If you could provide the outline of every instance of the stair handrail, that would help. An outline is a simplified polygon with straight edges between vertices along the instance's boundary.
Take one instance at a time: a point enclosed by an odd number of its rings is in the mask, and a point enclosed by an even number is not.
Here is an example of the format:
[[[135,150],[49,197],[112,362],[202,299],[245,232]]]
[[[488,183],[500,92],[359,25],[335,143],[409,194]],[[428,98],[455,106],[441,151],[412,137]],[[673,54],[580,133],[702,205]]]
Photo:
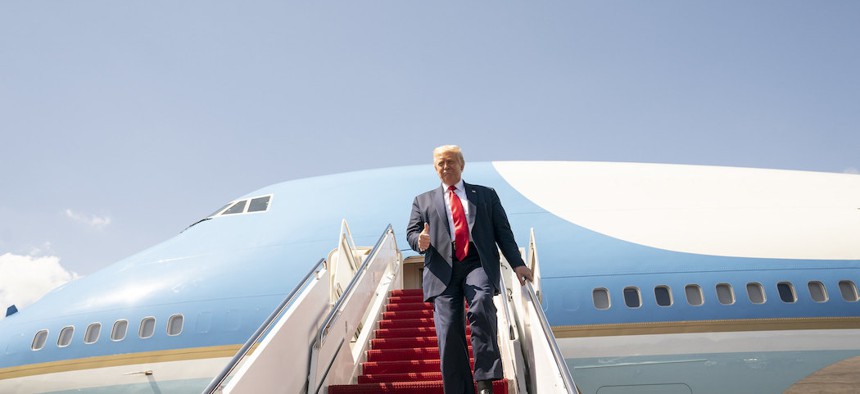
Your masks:
[[[284,312],[301,290],[305,288],[309,281],[314,277],[316,272],[323,268],[326,261],[326,258],[321,258],[313,267],[310,271],[302,280],[284,299],[250,337],[225,367],[210,383],[203,391],[202,394],[212,394],[223,384],[227,378],[236,368],[241,360],[245,358],[251,348],[271,327],[278,317]]]
[[[348,257],[348,261],[351,269],[354,273],[356,269],[355,252],[357,248],[351,234],[351,231],[345,218],[343,218],[341,226],[341,238],[345,240],[347,248],[349,249]]]
[[[392,226],[389,224],[368,254],[348,285],[324,320],[310,346],[311,354],[307,386],[307,393],[317,393],[328,377],[331,366],[335,359],[327,359],[321,363],[328,366],[320,366],[320,358],[325,350],[325,344],[331,329],[346,310],[345,306],[352,302],[358,288],[366,285],[364,277],[381,268],[387,270],[391,268],[391,261],[387,262],[385,266],[378,267],[375,265],[380,256],[380,252],[390,239],[393,243],[396,251],[396,242]],[[341,338],[341,342],[337,346],[342,346],[344,338]],[[339,351],[335,351],[334,358]]]
[[[504,278],[500,277],[499,281],[500,287],[500,292],[503,297],[503,303],[504,307],[503,309],[508,325],[509,333],[511,340],[516,340],[517,330],[514,325],[514,321],[512,309],[510,299],[511,296],[507,287],[505,283]]]
[[[556,366],[560,373],[568,394],[579,394],[578,388],[575,384],[561,352],[555,340],[549,340],[549,344]],[[554,335],[541,305],[541,298],[535,290],[533,283],[528,281],[525,283],[526,293],[533,305],[545,338],[554,338]],[[535,278],[535,282],[540,286],[540,267],[534,230],[533,227],[530,232],[528,263],[533,272]]]
[[[534,278],[535,292],[538,297],[538,300],[542,300],[542,296],[541,273],[535,235],[534,228],[530,229],[529,251],[527,259],[527,265],[531,270]]]
[[[568,394],[580,394],[575,384],[556,341],[549,341],[553,357],[566,387]],[[546,338],[554,338],[554,335],[543,311],[540,307],[535,308],[543,332]],[[540,306],[540,302],[530,281],[525,284],[527,294],[534,306]]]
[[[362,264],[356,272],[346,289],[337,301],[320,328],[313,346],[319,348],[327,335],[334,320],[339,314],[343,303],[349,298],[362,275],[372,261],[386,237],[390,234],[393,234],[393,229],[391,224],[389,224],[367,256]]]
[[[519,331],[519,322],[512,306],[512,298],[513,294],[512,289],[508,288],[505,280],[506,276],[509,280],[517,275],[512,275],[502,274],[499,280],[503,315],[508,327],[508,331],[507,336],[503,336],[499,331],[499,339],[507,339],[499,344],[500,350],[504,356],[506,350],[508,353],[506,358],[510,360],[512,368],[507,368],[507,366],[503,369],[506,379],[513,381],[516,388],[515,392],[526,393],[525,383],[527,381],[526,374],[528,369],[522,356],[521,339]],[[504,258],[501,268],[506,271],[510,265]],[[516,283],[512,282],[513,287]]]

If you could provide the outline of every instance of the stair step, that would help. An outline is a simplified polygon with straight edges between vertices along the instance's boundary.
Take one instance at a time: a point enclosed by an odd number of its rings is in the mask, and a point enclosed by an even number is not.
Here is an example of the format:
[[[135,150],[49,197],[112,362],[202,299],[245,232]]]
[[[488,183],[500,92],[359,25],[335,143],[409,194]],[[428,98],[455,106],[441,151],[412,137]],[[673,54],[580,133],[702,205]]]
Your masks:
[[[433,319],[433,310],[431,309],[429,310],[417,310],[401,311],[383,312],[383,319],[389,320],[396,319],[406,319],[429,318]]]
[[[424,372],[440,372],[440,359],[433,360],[412,360],[394,361],[362,362],[362,374],[398,374]]]
[[[359,384],[364,383],[398,382],[401,381],[409,382],[416,381],[438,381],[442,380],[442,374],[438,371],[433,372],[420,372],[398,373],[367,374],[359,376],[357,380]]]
[[[375,339],[371,339],[371,349],[397,349],[421,347],[429,347],[438,346],[437,340],[437,336],[430,336],[426,337],[406,338]]]
[[[395,361],[418,359],[429,359],[433,358],[438,359],[439,357],[438,347],[423,347],[419,348],[385,349],[371,349],[366,352],[368,362]]]
[[[419,289],[400,289],[391,291],[390,294],[392,296],[423,296],[423,289],[417,288]]]
[[[373,349],[366,352],[368,362],[396,361],[417,360],[439,359],[438,347],[425,347],[423,348],[382,349]],[[472,348],[470,344],[469,349],[470,357],[473,357]]]
[[[409,327],[407,328],[401,328],[379,329],[374,330],[374,334],[377,339],[400,338],[409,338],[429,336],[437,336],[435,327]],[[467,326],[466,331],[467,336],[471,334],[471,329]]]
[[[416,303],[403,303],[389,304],[385,307],[387,312],[405,311],[426,310],[433,311],[433,304],[429,303],[421,302]]]
[[[399,303],[424,303],[424,297],[420,295],[417,296],[391,296],[388,301],[390,304]]]
[[[379,329],[405,328],[412,327],[435,327],[433,318],[418,318],[416,319],[388,319],[380,320],[379,325]]]
[[[394,382],[380,383],[368,383],[353,385],[335,385],[329,386],[328,394],[376,394],[380,393],[385,394],[444,394],[444,392],[441,380],[437,381]],[[493,389],[495,394],[508,394],[508,382],[504,380],[493,381]]]
[[[419,360],[390,361],[370,362],[366,362],[362,363],[362,374],[399,374],[417,372],[441,372],[440,361],[437,357],[437,359]],[[474,365],[474,359],[470,359],[470,365]]]
[[[400,338],[409,338],[429,336],[436,336],[436,331],[435,327],[413,327],[409,328],[375,329],[374,334],[377,339]]]

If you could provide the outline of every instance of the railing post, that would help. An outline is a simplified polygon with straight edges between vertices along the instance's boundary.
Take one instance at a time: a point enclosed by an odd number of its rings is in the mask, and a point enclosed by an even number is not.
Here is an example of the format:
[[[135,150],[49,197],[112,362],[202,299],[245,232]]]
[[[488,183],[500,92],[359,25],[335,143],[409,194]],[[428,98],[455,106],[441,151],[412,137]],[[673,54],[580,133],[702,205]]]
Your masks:
[[[529,249],[528,264],[533,273],[535,288],[536,286],[535,292],[538,297],[538,300],[542,300],[541,273],[535,235],[534,228],[530,228],[530,234]]]

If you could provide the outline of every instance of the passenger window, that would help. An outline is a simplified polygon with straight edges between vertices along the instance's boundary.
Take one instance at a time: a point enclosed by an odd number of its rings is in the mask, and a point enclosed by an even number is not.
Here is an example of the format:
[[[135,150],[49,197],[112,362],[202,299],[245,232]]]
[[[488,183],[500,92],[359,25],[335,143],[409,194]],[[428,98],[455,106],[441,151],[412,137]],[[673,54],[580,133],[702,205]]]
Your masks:
[[[716,285],[716,289],[718,300],[721,304],[726,305],[730,305],[734,304],[735,300],[733,289],[731,285],[726,283],[721,283]]]
[[[222,213],[222,215],[236,214],[243,213],[247,200],[243,200],[236,203],[227,210]]]
[[[180,335],[183,329],[184,317],[180,314],[175,314],[177,315],[172,315],[169,319],[167,326],[167,336],[175,336]]]
[[[763,286],[759,283],[747,283],[746,287],[749,299],[753,304],[762,304],[766,302],[766,297]]]
[[[796,294],[792,284],[789,282],[779,282],[777,285],[779,295],[781,300],[786,303],[793,303],[797,301]]]
[[[139,337],[143,339],[149,338],[154,335],[156,319],[153,317],[147,317],[141,320],[139,331]]]
[[[816,302],[821,303],[828,301],[828,297],[826,287],[822,282],[818,281],[811,281],[808,283],[808,287],[810,294],[811,298]]]
[[[625,287],[624,292],[625,304],[631,308],[637,308],[641,306],[641,298],[639,290],[637,287]]]
[[[660,306],[671,306],[673,301],[671,296],[671,292],[668,286],[662,285],[654,288],[656,303]]]
[[[48,334],[49,333],[47,329],[44,329],[37,332],[32,342],[31,346],[31,350],[36,351],[41,350],[45,346]]]
[[[85,332],[84,339],[84,344],[91,344],[97,342],[100,336],[101,324],[99,323],[91,323]]]
[[[57,343],[58,347],[66,347],[70,345],[74,332],[74,326],[67,326],[62,329],[59,334]]]
[[[694,306],[698,306],[703,305],[703,301],[704,302],[701,288],[699,285],[692,284],[685,286],[685,293],[687,300],[688,304]]]
[[[265,211],[268,209],[271,196],[261,197],[255,198],[250,200],[250,204],[247,212],[258,212]]]
[[[839,282],[839,286],[842,297],[845,301],[854,302],[858,301],[858,293],[857,288],[854,282],[849,280],[844,280]]]
[[[128,325],[128,320],[117,320],[113,326],[111,333],[111,340],[115,341],[119,341],[123,340],[126,336]]]

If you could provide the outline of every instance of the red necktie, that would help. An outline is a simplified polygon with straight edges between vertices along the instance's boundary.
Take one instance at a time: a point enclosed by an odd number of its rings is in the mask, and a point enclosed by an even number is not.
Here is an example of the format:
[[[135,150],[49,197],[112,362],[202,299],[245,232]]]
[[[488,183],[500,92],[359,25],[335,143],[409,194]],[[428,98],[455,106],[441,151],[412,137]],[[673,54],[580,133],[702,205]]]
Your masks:
[[[462,261],[468,255],[469,235],[468,224],[465,215],[463,206],[459,197],[455,194],[456,187],[452,185],[453,186],[449,186],[449,202],[453,218],[455,235],[454,239],[455,249],[455,254],[458,260]]]

